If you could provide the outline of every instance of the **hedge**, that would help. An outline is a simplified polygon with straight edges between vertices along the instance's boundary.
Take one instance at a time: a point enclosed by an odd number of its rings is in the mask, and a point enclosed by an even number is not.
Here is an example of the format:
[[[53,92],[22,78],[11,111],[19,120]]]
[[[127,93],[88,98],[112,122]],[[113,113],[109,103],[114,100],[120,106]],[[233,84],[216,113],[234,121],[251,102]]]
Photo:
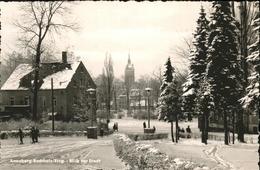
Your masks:
[[[128,137],[133,140],[135,141],[140,140],[147,140],[162,139],[167,139],[168,137],[168,133],[144,133],[142,134],[128,134]]]
[[[169,156],[164,153],[160,152],[159,150],[148,144],[144,144],[131,140],[127,135],[123,134],[114,134],[113,139],[114,147],[117,154],[125,163],[127,167],[132,170],[145,170],[143,169],[164,170],[178,169],[181,170],[191,170],[195,169],[197,170],[208,169],[208,168],[202,165],[198,166],[200,165],[194,163],[190,161],[182,160],[179,158],[174,159],[169,157]]]

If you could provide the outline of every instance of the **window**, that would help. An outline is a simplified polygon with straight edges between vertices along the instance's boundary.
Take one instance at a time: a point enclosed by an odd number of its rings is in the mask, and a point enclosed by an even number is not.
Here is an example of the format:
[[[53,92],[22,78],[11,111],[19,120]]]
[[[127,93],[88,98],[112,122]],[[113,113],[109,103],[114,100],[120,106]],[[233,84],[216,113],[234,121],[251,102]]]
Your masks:
[[[80,82],[80,87],[83,87],[84,85],[84,81],[81,77]]]
[[[15,103],[15,98],[14,97],[10,97],[10,105],[14,105]]]
[[[58,106],[57,105],[57,99],[58,98],[54,97],[53,98],[54,107]]]
[[[29,96],[26,96],[24,99],[24,103],[25,105],[29,105],[30,104],[30,100]]]
[[[44,96],[42,99],[43,104],[43,108],[47,107],[46,106],[46,100]]]

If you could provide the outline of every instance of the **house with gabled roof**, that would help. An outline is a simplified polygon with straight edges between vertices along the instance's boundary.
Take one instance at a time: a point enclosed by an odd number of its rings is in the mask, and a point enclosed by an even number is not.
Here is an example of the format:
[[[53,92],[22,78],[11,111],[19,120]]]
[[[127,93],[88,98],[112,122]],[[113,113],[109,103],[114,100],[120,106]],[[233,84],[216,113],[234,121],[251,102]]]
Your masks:
[[[96,86],[87,69],[83,62],[81,61],[70,63],[67,62],[67,52],[62,52],[62,62],[48,63],[41,63],[39,69],[40,75],[39,82],[38,103],[37,108],[39,117],[46,117],[51,111],[52,106],[51,91],[51,79],[53,79],[54,101],[54,110],[57,117],[63,120],[71,120],[77,114],[75,108],[74,110],[75,105],[82,105],[84,102],[89,103],[91,98],[87,96],[87,89],[93,88],[96,89]],[[2,107],[5,107],[4,112],[11,115],[16,114],[22,113],[26,117],[30,117],[32,108],[32,104],[33,92],[32,84],[34,76],[34,68],[29,64],[21,64],[17,66],[17,67],[6,81],[1,88],[2,103]],[[86,109],[86,115],[88,112]]]

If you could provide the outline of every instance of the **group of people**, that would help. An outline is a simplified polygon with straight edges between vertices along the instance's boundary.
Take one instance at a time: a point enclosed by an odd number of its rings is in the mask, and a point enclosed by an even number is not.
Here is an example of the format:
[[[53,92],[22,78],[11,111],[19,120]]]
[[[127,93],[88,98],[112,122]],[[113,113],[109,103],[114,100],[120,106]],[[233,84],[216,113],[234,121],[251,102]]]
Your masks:
[[[184,128],[180,128],[178,125],[178,131],[184,133],[185,133],[185,132]],[[186,133],[191,133],[191,130],[189,124],[188,127],[186,129]]]
[[[32,142],[33,144],[37,142],[38,142],[38,138],[40,135],[39,129],[36,127],[32,126],[30,132],[30,136],[32,140]],[[20,140],[20,144],[21,144],[25,143],[23,142],[23,138],[25,137],[24,133],[21,128],[19,128],[18,133],[19,138]]]
[[[192,134],[189,124],[187,128],[186,127],[187,138],[191,138],[191,132]],[[184,128],[180,128],[178,125],[178,132],[181,133],[185,133],[185,132]],[[180,133],[179,136],[181,136]]]

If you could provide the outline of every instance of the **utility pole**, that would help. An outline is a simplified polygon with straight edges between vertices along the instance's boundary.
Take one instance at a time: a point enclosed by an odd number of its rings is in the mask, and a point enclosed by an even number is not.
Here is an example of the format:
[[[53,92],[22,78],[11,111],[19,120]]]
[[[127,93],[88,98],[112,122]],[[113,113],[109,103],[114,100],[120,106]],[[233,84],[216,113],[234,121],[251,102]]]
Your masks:
[[[52,132],[54,132],[54,97],[53,84],[53,78],[51,78],[51,95],[52,109]]]

